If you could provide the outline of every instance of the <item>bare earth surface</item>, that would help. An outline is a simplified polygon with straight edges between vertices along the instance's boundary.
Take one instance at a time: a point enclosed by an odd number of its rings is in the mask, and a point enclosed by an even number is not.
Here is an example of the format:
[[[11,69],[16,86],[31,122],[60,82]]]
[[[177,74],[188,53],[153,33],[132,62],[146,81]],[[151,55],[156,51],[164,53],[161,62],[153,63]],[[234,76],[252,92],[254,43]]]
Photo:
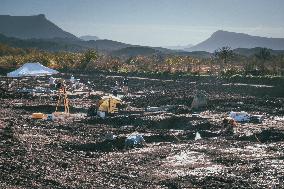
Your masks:
[[[7,96],[2,92],[0,102],[0,188],[152,188],[284,188],[284,99],[281,92],[277,92],[276,85],[263,85],[232,84],[223,81],[193,80],[188,78],[172,79],[154,79],[133,77],[128,79],[131,91],[129,96],[122,99],[133,107],[144,108],[148,106],[182,105],[174,108],[170,111],[156,114],[145,114],[126,116],[122,115],[102,120],[97,118],[84,118],[88,108],[94,101],[87,93],[79,94],[70,97],[72,107],[70,112],[81,116],[74,120],[60,122],[33,120],[29,117],[34,112],[52,113],[55,108],[55,101],[49,98],[17,95],[13,94]],[[265,120],[261,123],[239,123],[235,135],[222,135],[222,119],[226,113],[232,110],[265,115]],[[109,92],[115,81],[122,81],[121,77],[99,75],[91,77],[82,76],[80,80],[95,91]],[[147,144],[144,148],[123,149],[123,142],[126,136],[136,131],[144,135]],[[202,90],[206,93],[209,100],[208,107],[194,113],[189,107],[197,90]],[[117,140],[110,142],[104,141],[104,136],[109,130],[117,136]],[[202,139],[194,140],[196,132],[200,133]]]

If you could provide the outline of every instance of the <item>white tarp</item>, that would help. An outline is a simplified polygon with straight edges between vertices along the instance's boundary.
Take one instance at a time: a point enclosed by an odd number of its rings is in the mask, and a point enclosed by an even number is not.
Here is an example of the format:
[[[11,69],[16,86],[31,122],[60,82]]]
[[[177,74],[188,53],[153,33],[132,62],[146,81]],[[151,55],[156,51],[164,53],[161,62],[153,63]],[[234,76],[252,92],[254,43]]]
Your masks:
[[[37,62],[38,63],[26,63],[16,70],[11,72],[6,75],[9,77],[16,77],[33,76],[42,76],[51,75],[59,73],[58,71],[54,70],[44,66]]]
[[[133,133],[127,137],[125,141],[125,145],[128,147],[132,147],[138,145],[142,145],[146,142],[145,141],[142,135],[135,132]]]
[[[242,112],[230,112],[229,116],[235,120],[235,121],[240,122],[245,122],[250,121],[250,114],[246,113],[248,112],[240,111]]]

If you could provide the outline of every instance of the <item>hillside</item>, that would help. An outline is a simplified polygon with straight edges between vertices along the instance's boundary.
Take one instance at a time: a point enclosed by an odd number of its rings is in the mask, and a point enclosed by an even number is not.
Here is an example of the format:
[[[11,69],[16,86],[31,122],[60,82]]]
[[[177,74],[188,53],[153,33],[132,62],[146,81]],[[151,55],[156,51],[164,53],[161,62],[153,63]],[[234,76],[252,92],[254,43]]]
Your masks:
[[[81,44],[90,48],[93,48],[99,50],[99,51],[108,52],[117,50],[132,46],[133,45],[122,43],[123,42],[112,41],[114,40],[109,40],[103,39],[105,40],[88,41],[81,42],[78,44]]]
[[[203,51],[212,52],[217,49],[224,46],[229,46],[233,49],[240,48],[247,48],[264,47],[275,50],[284,50],[284,38],[269,38],[263,37],[253,36],[246,34],[240,33],[230,32],[219,30],[211,35],[211,37],[204,41],[186,50],[189,51]]]
[[[44,50],[52,52],[62,51],[77,52],[83,51],[89,48],[87,47],[86,47],[79,45],[75,43],[68,43],[61,41],[58,39],[49,40],[37,39],[29,39],[23,40],[25,39],[20,39],[12,37],[8,37],[4,35],[0,34],[0,43],[8,45],[12,47],[23,48],[35,48],[40,50]]]
[[[144,56],[150,55],[157,54],[155,53],[160,53],[160,51],[154,49],[149,47],[142,47],[136,46],[138,47],[128,47],[111,52],[111,55],[114,56],[118,56],[131,57],[141,55],[146,55]]]
[[[30,16],[18,16],[0,15],[0,43],[8,45],[12,47],[23,48],[35,48],[40,50],[44,50],[54,52],[61,51],[80,52],[84,51],[88,49],[95,49],[100,52],[109,53],[115,56],[126,56],[149,55],[157,53],[166,54],[180,54],[180,53],[184,55],[188,54],[187,52],[172,50],[166,48],[158,47],[148,47],[126,44],[121,42],[109,40],[101,40],[97,37],[88,35],[78,38],[72,34],[67,32],[63,30],[47,19],[46,19],[45,15],[41,14],[40,15]]]
[[[250,48],[252,49],[244,48],[238,48],[233,50],[235,54],[237,54],[249,57],[250,56],[252,56],[259,53],[261,49],[260,47],[255,47],[257,48]],[[284,50],[276,50],[268,49],[268,51],[269,51],[271,55],[284,55]]]
[[[0,15],[0,33],[10,37],[14,37],[22,39],[29,39],[33,38],[40,39],[61,38],[65,38],[78,39],[76,36],[63,30],[53,23],[47,19],[46,19],[45,15],[41,14],[33,16],[16,16],[4,15]]]
[[[53,52],[63,51],[74,52],[82,52],[88,49],[94,49],[100,52],[109,54],[113,56],[122,57],[130,57],[140,55],[146,56],[155,54],[168,55],[189,56],[197,58],[210,58],[213,54],[205,51],[195,51],[191,52],[181,51],[176,51],[158,47],[154,47],[134,46],[127,44],[119,42],[108,40],[86,41],[82,41],[67,39],[56,38],[54,39],[26,39],[26,40],[10,37],[5,36],[0,33],[0,44],[4,44],[11,47],[20,48],[33,48],[46,51]],[[240,48],[234,49],[234,53],[245,56],[251,56],[258,53],[260,49],[259,47],[255,48]],[[284,50],[275,50],[269,49],[270,53],[274,55],[284,54]],[[0,52],[0,54],[3,53],[5,52]]]
[[[25,48],[36,48],[41,50],[45,50],[54,52],[58,51],[62,51],[79,52],[84,51],[88,49],[95,49],[102,52],[109,52],[121,49],[127,47],[131,46],[131,45],[109,40],[86,41],[80,41],[72,39],[63,38],[45,39],[20,39],[12,37],[8,37],[4,35],[0,34],[0,43],[8,45],[12,47]]]

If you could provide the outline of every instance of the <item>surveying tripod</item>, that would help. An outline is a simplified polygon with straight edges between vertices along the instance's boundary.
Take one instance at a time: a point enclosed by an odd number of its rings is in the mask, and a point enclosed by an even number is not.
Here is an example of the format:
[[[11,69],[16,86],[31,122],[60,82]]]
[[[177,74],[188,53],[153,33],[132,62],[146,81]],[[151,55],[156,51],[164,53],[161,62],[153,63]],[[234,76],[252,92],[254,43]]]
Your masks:
[[[70,114],[69,113],[69,102],[67,94],[66,88],[65,86],[61,86],[58,90],[58,99],[55,112],[57,112],[59,106],[63,98],[64,109],[64,113]]]

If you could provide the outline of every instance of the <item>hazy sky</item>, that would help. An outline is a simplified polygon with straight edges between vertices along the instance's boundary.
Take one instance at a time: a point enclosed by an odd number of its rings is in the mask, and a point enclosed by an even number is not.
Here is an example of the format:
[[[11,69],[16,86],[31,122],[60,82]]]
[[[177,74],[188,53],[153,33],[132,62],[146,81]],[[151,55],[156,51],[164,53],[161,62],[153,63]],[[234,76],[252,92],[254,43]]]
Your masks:
[[[269,37],[284,37],[284,0],[0,0],[0,14],[19,15],[33,15],[43,13],[50,20],[65,30],[72,33],[77,36],[86,35],[95,35],[103,39],[105,38],[134,44],[156,46],[184,45],[189,44],[195,44],[202,41],[207,38],[214,32],[219,29]]]

